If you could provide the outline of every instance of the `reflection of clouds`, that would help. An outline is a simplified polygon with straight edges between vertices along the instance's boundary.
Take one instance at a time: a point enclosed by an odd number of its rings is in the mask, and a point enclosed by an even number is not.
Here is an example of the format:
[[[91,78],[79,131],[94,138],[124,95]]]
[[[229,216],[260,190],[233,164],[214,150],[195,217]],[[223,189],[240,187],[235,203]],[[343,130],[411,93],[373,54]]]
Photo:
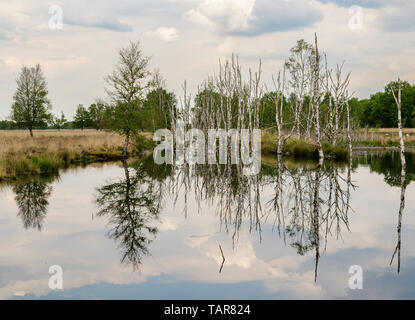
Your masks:
[[[375,285],[377,275],[383,279],[382,286],[390,280],[391,270],[388,266],[390,255],[396,243],[396,206],[399,200],[399,188],[390,188],[379,175],[369,174],[368,168],[359,168],[352,178],[359,187],[352,197],[351,207],[356,211],[349,214],[351,232],[342,232],[343,239],[336,240],[333,234],[328,241],[327,252],[321,252],[318,281],[314,284],[314,253],[298,256],[294,248],[285,246],[283,241],[275,232],[271,232],[271,218],[264,226],[261,244],[255,231],[249,235],[246,220],[243,224],[238,243],[233,248],[232,235],[220,230],[220,223],[211,204],[204,203],[199,214],[197,204],[192,197],[188,197],[189,205],[187,219],[180,208],[174,208],[172,199],[166,199],[165,209],[160,216],[159,234],[150,247],[151,256],[144,258],[141,272],[132,273],[130,268],[120,265],[116,243],[105,237],[106,219],[91,219],[91,214],[96,208],[90,202],[93,198],[91,193],[97,185],[122,174],[122,168],[110,166],[104,178],[100,169],[90,168],[77,171],[75,178],[72,173],[61,175],[61,182],[54,185],[47,222],[42,232],[23,230],[20,220],[16,218],[17,209],[10,189],[2,190],[0,203],[2,207],[1,218],[8,224],[0,224],[0,298],[10,298],[17,292],[39,295],[48,294],[48,267],[53,264],[60,264],[64,270],[64,286],[65,290],[103,282],[118,284],[147,283],[148,279],[155,277],[176,283],[193,282],[196,288],[203,283],[232,286],[242,282],[259,282],[270,297],[295,298],[322,298],[343,297],[347,295],[348,267],[354,264],[360,264],[368,275],[367,295],[373,294],[370,288],[382,288],[381,284]],[[415,239],[415,216],[408,214],[404,219],[405,242],[402,273],[411,271],[414,264],[409,263],[410,257],[415,255],[415,248],[410,247],[411,240]],[[218,273],[222,260],[218,244],[222,246],[226,260],[222,273]],[[408,200],[414,196],[415,184],[410,184],[407,190]],[[261,196],[266,199],[272,191],[265,187]],[[413,202],[408,201],[408,212],[414,212]],[[404,294],[396,286],[392,294]],[[180,195],[177,206],[183,203]],[[402,288],[408,284],[401,283]]]
[[[314,274],[312,270],[301,272],[296,270],[307,258],[299,256],[281,256],[268,262],[257,257],[251,240],[245,232],[241,236],[238,247],[233,250],[231,240],[225,243],[221,242],[225,257],[226,258],[223,270],[220,276],[212,277],[213,273],[211,269],[193,280],[200,281],[202,277],[206,281],[213,281],[223,283],[262,280],[266,289],[270,292],[283,292],[291,297],[302,296],[300,297],[318,298],[323,296],[323,289],[314,283]],[[222,262],[222,258],[218,246],[219,239],[212,237],[207,238],[202,238],[192,239],[186,243],[189,247],[196,248],[204,255],[205,259],[213,260],[217,268],[215,271],[217,273]]]
[[[314,270],[311,270],[302,274],[294,273],[289,273],[279,272],[276,277],[279,281],[268,281],[264,282],[264,286],[271,292],[285,292],[289,293],[288,298],[295,298],[300,297],[304,298],[323,299],[328,297],[325,293],[325,289],[320,285],[314,283]]]
[[[394,226],[397,222],[396,206],[399,202],[400,192],[399,188],[392,188],[386,184],[382,175],[374,173],[371,174],[369,168],[359,168],[357,172],[353,174],[353,180],[357,182],[358,187],[352,195],[352,199],[351,206],[353,210],[349,212],[350,228],[350,232],[346,230],[342,233],[342,238],[338,242],[333,234],[329,239],[327,247],[327,252],[334,253],[341,249],[350,248],[358,248],[362,249],[375,247],[390,251],[395,240],[396,231]],[[405,228],[415,224],[415,216],[406,215],[405,220]],[[410,184],[407,189],[408,199],[415,198],[415,188]],[[415,249],[412,253],[415,254]]]
[[[225,267],[234,266],[246,269],[250,268],[255,260],[257,260],[252,244],[247,236],[244,235],[240,240],[243,245],[240,245],[235,251],[232,247],[232,243],[228,242],[222,245],[226,261],[225,262]],[[218,244],[217,240],[211,237],[206,237],[204,238],[191,238],[187,244],[192,248],[197,248],[207,257],[214,260],[219,267],[222,263],[222,258]]]
[[[162,220],[160,224],[157,228],[161,231],[173,231],[177,229],[179,223],[177,219],[170,217],[164,217],[166,218],[162,218]]]

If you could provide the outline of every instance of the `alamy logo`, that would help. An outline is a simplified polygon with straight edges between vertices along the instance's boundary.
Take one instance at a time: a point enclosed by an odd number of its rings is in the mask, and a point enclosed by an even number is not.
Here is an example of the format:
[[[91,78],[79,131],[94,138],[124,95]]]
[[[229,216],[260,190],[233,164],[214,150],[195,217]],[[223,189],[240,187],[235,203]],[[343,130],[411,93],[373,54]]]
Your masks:
[[[178,122],[175,127],[175,135],[168,129],[160,129],[155,132],[153,140],[159,142],[154,151],[153,156],[156,164],[175,164],[179,165],[186,162],[190,164],[228,164],[228,150],[230,150],[230,156],[231,164],[242,164],[242,175],[256,175],[260,172],[261,164],[261,130],[257,129],[250,130],[246,129],[231,129],[227,131],[223,129],[209,129],[207,141],[203,131],[199,129],[189,129],[187,132],[183,123]],[[217,161],[217,153],[219,156],[219,161]],[[230,146],[227,144],[230,140]],[[174,151],[174,145],[176,150]]]
[[[48,11],[51,16],[49,19],[49,29],[54,30],[59,29],[57,30],[62,30],[63,28],[63,9],[61,6],[57,5],[53,5],[49,7],[49,11]]]
[[[356,5],[349,8],[349,13],[351,16],[349,20],[349,28],[352,30],[359,30],[363,29],[363,8],[359,6]]]
[[[49,267],[49,274],[53,274],[52,275],[49,279],[48,285],[51,290],[62,290],[63,288],[63,270],[61,266],[57,265],[53,265]]]
[[[357,265],[352,265],[354,266],[350,266],[349,270],[349,274],[354,274],[349,278],[348,287],[349,285],[349,289],[354,290],[358,289],[361,290],[363,289],[363,270],[361,266]]]

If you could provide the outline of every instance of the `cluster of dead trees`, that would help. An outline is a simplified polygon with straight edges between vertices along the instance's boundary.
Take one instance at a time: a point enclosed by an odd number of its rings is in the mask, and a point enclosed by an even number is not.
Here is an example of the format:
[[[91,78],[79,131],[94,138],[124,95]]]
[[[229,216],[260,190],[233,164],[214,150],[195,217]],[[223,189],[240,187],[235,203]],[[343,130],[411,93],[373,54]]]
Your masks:
[[[319,152],[320,158],[324,158],[322,142],[326,142],[334,145],[338,144],[340,139],[348,142],[351,147],[351,127],[350,110],[348,102],[351,97],[348,90],[350,79],[350,73],[343,74],[343,64],[337,64],[333,70],[329,68],[326,54],[320,54],[316,35],[314,46],[300,39],[291,50],[291,55],[284,64],[283,69],[273,76],[274,88],[271,92],[261,80],[262,66],[260,61],[258,70],[254,72],[249,68],[248,76],[244,78],[241,66],[237,57],[233,56],[230,60],[220,64],[218,75],[209,78],[200,86],[196,97],[191,119],[191,126],[205,130],[213,128],[223,128],[227,130],[233,128],[237,130],[244,129],[263,128],[261,118],[266,113],[263,109],[272,104],[272,113],[275,118],[270,129],[275,129],[278,138],[278,153],[281,154],[284,143],[291,137],[308,140],[319,145]]]
[[[204,212],[206,206],[214,211],[219,219],[221,229],[232,236],[232,242],[235,247],[238,243],[240,232],[244,230],[257,235],[260,241],[262,240],[262,229],[264,224],[271,224],[286,244],[296,249],[298,254],[305,255],[311,252],[315,254],[315,275],[317,279],[317,269],[321,251],[325,250],[330,239],[339,239],[343,230],[349,230],[349,215],[351,194],[355,187],[351,181],[352,165],[348,165],[344,170],[337,166],[311,164],[307,166],[287,165],[283,163],[282,158],[278,157],[277,162],[264,166],[260,175],[252,176],[245,176],[238,174],[238,167],[226,165],[204,165],[192,166],[185,164],[172,168],[171,175],[164,182],[164,188],[170,192],[176,203],[180,198],[180,206],[183,206],[183,212],[187,217],[189,200],[196,201],[199,214]]]
[[[291,48],[291,54],[287,62],[274,80],[275,92],[274,98],[275,106],[275,118],[278,140],[278,154],[282,154],[282,147],[286,140],[294,135],[299,139],[304,139],[316,142],[319,147],[319,158],[324,158],[322,146],[322,141],[335,145],[339,142],[340,137],[347,141],[351,152],[351,125],[349,101],[351,97],[348,90],[351,73],[343,74],[343,64],[337,64],[333,70],[329,68],[326,54],[320,54],[318,45],[317,34],[315,40],[314,46],[302,40],[298,41],[295,47]]]

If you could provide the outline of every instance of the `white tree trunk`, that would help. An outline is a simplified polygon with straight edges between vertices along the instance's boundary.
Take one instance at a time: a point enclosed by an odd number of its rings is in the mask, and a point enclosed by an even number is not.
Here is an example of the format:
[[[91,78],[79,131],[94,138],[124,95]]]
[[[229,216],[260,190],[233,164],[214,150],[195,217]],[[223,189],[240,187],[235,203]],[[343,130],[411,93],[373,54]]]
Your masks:
[[[319,67],[320,69],[319,60],[319,55],[317,39],[317,34],[315,34],[315,45],[316,63],[314,73],[314,109],[315,115],[316,133],[316,137],[318,145],[319,157],[320,159],[324,159],[324,155],[321,142],[320,128],[320,124],[319,103],[320,105],[319,96]]]

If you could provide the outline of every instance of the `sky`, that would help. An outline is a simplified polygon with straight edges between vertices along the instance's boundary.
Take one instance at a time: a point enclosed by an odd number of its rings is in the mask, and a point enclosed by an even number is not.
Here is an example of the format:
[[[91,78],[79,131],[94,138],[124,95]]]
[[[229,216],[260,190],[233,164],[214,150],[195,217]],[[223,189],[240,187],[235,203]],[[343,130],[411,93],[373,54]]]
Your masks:
[[[300,38],[312,43],[316,31],[319,38],[320,50],[326,52],[330,66],[345,62],[345,70],[352,72],[350,87],[356,97],[365,98],[378,91],[382,90],[387,83],[400,77],[410,82],[415,83],[415,1],[399,0],[160,0],[95,0],[47,1],[12,0],[0,2],[0,121],[9,115],[16,85],[15,81],[22,67],[40,63],[48,83],[49,95],[55,115],[63,111],[71,120],[78,104],[90,105],[98,98],[107,99],[104,79],[115,67],[117,60],[117,51],[132,41],[140,40],[144,54],[151,57],[150,69],[159,69],[166,81],[168,89],[174,91],[179,99],[183,94],[182,86],[185,80],[190,91],[194,94],[198,86],[208,77],[218,72],[220,61],[230,58],[233,53],[238,55],[246,77],[249,68],[256,69],[260,58],[263,64],[263,80],[270,88],[272,76],[278,72],[289,55],[289,51]]]

